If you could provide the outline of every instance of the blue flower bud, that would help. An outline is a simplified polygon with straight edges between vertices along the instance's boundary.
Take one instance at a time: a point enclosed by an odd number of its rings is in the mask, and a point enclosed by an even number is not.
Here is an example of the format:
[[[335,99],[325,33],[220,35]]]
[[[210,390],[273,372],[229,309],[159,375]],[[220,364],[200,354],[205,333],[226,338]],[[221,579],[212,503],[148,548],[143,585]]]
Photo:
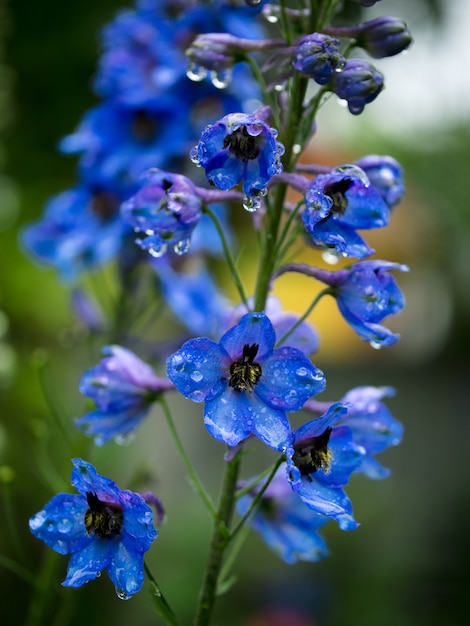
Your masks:
[[[398,18],[387,16],[382,16],[361,24],[356,40],[356,44],[366,50],[368,54],[374,58],[380,58],[393,56],[408,48],[412,42],[412,38],[405,22]]]
[[[337,38],[327,35],[319,33],[314,33],[301,38],[298,42],[296,50],[296,55],[293,61],[294,68],[303,73],[313,78],[318,84],[323,85],[327,84],[330,80],[335,71],[342,69],[345,65],[345,60],[340,51],[340,42]]]
[[[380,195],[387,205],[391,209],[400,202],[403,197],[405,190],[403,179],[403,170],[401,166],[393,157],[389,156],[368,155],[354,163],[365,172],[372,185]]]
[[[341,72],[334,72],[332,80],[332,89],[338,97],[347,101],[349,111],[356,115],[361,113],[366,105],[374,100],[378,95],[384,86],[384,77],[373,65],[366,61],[361,59],[354,58],[348,60],[344,68]]]
[[[241,51],[238,38],[228,33],[208,33],[198,35],[186,51],[186,55],[189,59],[191,63],[209,70],[218,71],[232,67],[240,57]]]

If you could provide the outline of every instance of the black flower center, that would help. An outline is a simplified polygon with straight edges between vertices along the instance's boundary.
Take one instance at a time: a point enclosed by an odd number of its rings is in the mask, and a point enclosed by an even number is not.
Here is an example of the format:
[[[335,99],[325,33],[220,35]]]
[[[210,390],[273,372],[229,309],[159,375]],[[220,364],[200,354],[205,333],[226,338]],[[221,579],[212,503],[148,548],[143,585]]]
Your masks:
[[[137,110],[134,114],[132,121],[132,135],[137,141],[145,143],[153,141],[157,134],[157,123],[155,119],[145,111],[141,110]]]
[[[241,126],[231,134],[226,136],[223,143],[223,149],[229,148],[229,152],[235,156],[238,159],[244,162],[256,159],[260,153],[259,142],[259,136],[253,136],[248,133],[245,126]]]
[[[100,190],[96,190],[93,195],[89,204],[89,208],[96,217],[104,223],[110,222],[117,214],[121,202],[118,197],[113,194],[112,193]]]
[[[87,501],[89,506],[84,517],[84,521],[86,530],[89,535],[93,532],[97,538],[110,538],[114,536],[119,535],[122,527],[123,519],[123,511],[120,505],[113,503],[104,502],[99,499],[95,493],[90,492],[86,492]]]
[[[321,435],[300,442],[294,446],[294,451],[293,460],[300,472],[302,476],[307,476],[321,469],[325,473],[329,472],[332,456],[328,448],[328,444],[332,430],[329,426]]]
[[[330,212],[334,214],[343,215],[348,207],[348,200],[345,195],[346,191],[350,188],[353,183],[352,179],[348,178],[344,178],[336,182],[328,183],[323,187],[323,193],[331,198],[333,202],[333,205]]]
[[[259,348],[258,344],[247,345],[246,343],[243,348],[242,355],[238,360],[233,362],[230,367],[230,375],[229,386],[233,387],[236,391],[247,391],[252,392],[255,386],[258,382],[262,374],[262,369],[259,363],[254,362],[257,353]]]

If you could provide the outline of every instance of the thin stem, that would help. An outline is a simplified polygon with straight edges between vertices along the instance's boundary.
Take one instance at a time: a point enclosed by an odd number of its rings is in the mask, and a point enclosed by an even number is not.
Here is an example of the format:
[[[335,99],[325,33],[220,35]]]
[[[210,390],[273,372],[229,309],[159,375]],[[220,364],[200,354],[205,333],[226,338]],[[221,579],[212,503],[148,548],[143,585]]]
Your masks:
[[[217,515],[214,505],[209,495],[200,480],[192,464],[187,455],[178,433],[168,404],[165,398],[162,397],[159,401],[163,411],[170,431],[174,440],[175,444],[182,459],[190,476],[192,483],[210,514],[215,519]]]
[[[239,473],[239,469],[241,454],[236,454],[231,460],[226,463],[225,473],[217,516],[214,525],[209,557],[204,581],[199,601],[198,611],[193,626],[208,626],[212,612],[217,590],[217,585],[222,565],[223,555],[230,537],[229,529],[233,513],[236,485]]]
[[[202,211],[209,216],[213,223],[219,235],[227,262],[229,268],[235,285],[242,301],[248,310],[250,309],[246,293],[231,252],[222,227],[215,213],[206,205]]]
[[[144,570],[152,587],[154,601],[155,603],[155,607],[158,613],[165,621],[168,626],[180,626],[180,623],[163,594],[158,584],[146,562],[144,560]]]
[[[241,519],[229,537],[229,541],[232,541],[244,525],[247,520],[252,514],[256,509],[262,497],[275,475],[282,462],[284,461],[284,456],[281,456],[272,467],[267,479],[256,495],[251,504],[247,512]]]
[[[276,345],[278,346],[282,345],[285,341],[300,325],[310,314],[312,312],[323,296],[333,293],[330,288],[326,288],[318,293],[304,313],[296,322],[290,329],[290,330],[283,335],[278,341]]]

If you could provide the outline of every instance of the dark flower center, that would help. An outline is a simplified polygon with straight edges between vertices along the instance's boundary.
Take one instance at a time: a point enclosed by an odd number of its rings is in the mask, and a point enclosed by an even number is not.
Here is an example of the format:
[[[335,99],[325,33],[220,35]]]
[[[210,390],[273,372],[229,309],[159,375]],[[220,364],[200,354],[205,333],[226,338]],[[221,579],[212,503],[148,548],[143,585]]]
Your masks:
[[[338,181],[326,184],[323,189],[323,193],[331,198],[333,202],[333,205],[330,212],[334,214],[343,215],[348,207],[348,200],[345,195],[346,191],[352,186],[353,182],[351,178],[344,178]]]
[[[231,134],[226,136],[223,143],[223,148],[229,148],[229,152],[235,156],[238,159],[244,162],[256,159],[260,153],[259,142],[259,136],[253,136],[248,133],[245,126],[241,126]]]
[[[325,473],[329,472],[332,457],[331,453],[328,449],[328,444],[332,430],[329,426],[321,435],[300,442],[294,446],[294,451],[293,460],[300,472],[302,476],[307,476],[321,469]]]
[[[144,142],[149,142],[155,139],[157,132],[157,124],[155,118],[150,115],[146,112],[142,110],[137,110],[134,114],[132,121],[132,135],[137,141]]]
[[[94,192],[89,205],[91,212],[100,220],[104,223],[110,222],[117,214],[121,201],[114,194],[104,191],[98,190]]]
[[[89,535],[93,532],[97,538],[111,538],[112,536],[119,535],[122,527],[123,519],[123,511],[120,505],[113,503],[104,502],[99,499],[95,493],[90,492],[86,492],[87,501],[89,506],[85,514],[84,519],[86,531]]]
[[[233,362],[230,367],[230,375],[229,386],[233,387],[236,391],[247,391],[252,392],[255,386],[258,382],[262,374],[262,369],[259,363],[253,362],[259,348],[258,344],[247,345],[246,343],[243,348],[242,356],[238,360]]]

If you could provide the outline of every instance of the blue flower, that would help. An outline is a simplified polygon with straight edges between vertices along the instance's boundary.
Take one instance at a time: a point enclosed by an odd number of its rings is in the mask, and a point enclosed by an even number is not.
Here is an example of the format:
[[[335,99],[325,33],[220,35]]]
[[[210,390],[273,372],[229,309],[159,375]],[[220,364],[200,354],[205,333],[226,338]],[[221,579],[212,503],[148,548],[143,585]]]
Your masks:
[[[191,152],[191,158],[198,165],[203,167],[208,180],[222,190],[228,190],[236,186],[239,182],[243,181],[243,190],[247,196],[256,196],[263,195],[271,178],[282,171],[280,157],[284,150],[283,145],[276,141],[277,131],[271,128],[262,120],[255,116],[242,113],[232,113],[224,117],[214,124],[205,129],[198,144]]]
[[[62,493],[55,495],[44,508],[30,519],[29,524],[31,532],[59,554],[71,554],[64,586],[79,587],[85,583],[98,577],[102,571],[106,569],[120,599],[127,599],[140,590],[144,580],[144,555],[158,534],[152,523],[153,515],[151,510],[139,494],[126,490],[121,490],[113,481],[98,474],[93,466],[80,459],[74,459],[71,483],[80,495]]]
[[[29,225],[22,233],[22,243],[26,249],[39,263],[56,268],[64,281],[74,281],[83,271],[97,268],[115,256],[119,251],[124,236],[128,229],[121,220],[119,210],[121,200],[119,196],[104,189],[79,186],[52,197],[46,206],[43,218],[36,223]]]
[[[403,170],[400,164],[392,157],[388,156],[369,155],[356,161],[355,164],[365,172],[372,185],[381,196],[389,208],[391,209],[400,202],[404,195],[405,191],[403,176]]]
[[[141,178],[142,182],[140,190],[122,205],[121,211],[124,221],[130,224],[136,232],[143,235],[135,241],[139,246],[148,251],[154,256],[160,256],[166,252],[168,245],[172,245],[176,254],[184,254],[189,250],[191,233],[202,217],[201,207],[202,203],[197,194],[195,185],[185,176],[174,174],[153,168],[145,172]]]
[[[361,24],[357,26],[356,45],[366,50],[368,54],[374,58],[382,58],[396,55],[408,48],[412,42],[412,37],[404,21],[398,18],[391,16],[381,16]]]
[[[313,78],[318,84],[323,85],[327,84],[335,72],[343,68],[345,64],[345,60],[340,51],[340,43],[339,39],[320,33],[315,33],[303,37],[297,42],[295,56],[293,63],[294,68],[303,73]]]
[[[97,409],[77,419],[75,424],[89,435],[95,435],[95,443],[100,446],[112,439],[123,440],[139,426],[160,393],[173,388],[170,382],[156,376],[152,368],[137,357],[130,351],[120,346],[115,345],[102,348],[105,358],[96,366],[85,372],[80,380],[79,389],[86,396],[94,400]]]
[[[331,406],[325,414],[305,424],[295,431],[290,433],[285,450],[287,465],[287,477],[293,489],[306,505],[318,513],[335,519],[342,530],[353,530],[358,526],[352,515],[352,505],[343,488],[347,483],[352,472],[360,466],[365,450],[354,443],[351,429],[344,425],[337,425],[338,420],[347,412],[347,407],[340,403]]]
[[[298,411],[308,398],[324,389],[325,381],[323,373],[312,365],[309,359],[299,350],[289,347],[274,348],[275,332],[269,318],[263,313],[251,313],[242,317],[239,323],[224,334],[219,344],[207,338],[192,339],[185,343],[182,348],[168,359],[167,370],[170,379],[184,396],[196,402],[204,402],[204,422],[211,435],[230,446],[234,446],[254,434],[270,447],[280,450],[283,446],[290,429],[286,412]]]
[[[286,562],[292,564],[299,560],[308,561],[317,561],[327,556],[328,552],[325,541],[317,530],[329,521],[329,517],[317,513],[305,505],[292,489],[286,478],[286,467],[284,463],[278,470],[272,481],[263,494],[257,509],[251,519],[251,527],[259,533],[267,544],[272,549]],[[262,485],[259,485],[249,493],[242,496],[237,503],[237,513],[242,516],[246,514]]]
[[[352,389],[340,401],[348,406],[348,413],[341,419],[341,423],[346,425],[351,429],[354,442],[365,450],[366,454],[362,458],[361,463],[356,471],[361,472],[373,479],[381,479],[387,477],[390,472],[377,461],[374,456],[391,446],[398,445],[401,441],[403,434],[403,425],[395,419],[382,401],[382,398],[393,395],[395,391],[389,387],[381,387],[363,386]]]
[[[334,272],[323,270],[318,270],[315,275],[320,280],[331,286],[340,311],[344,318],[353,329],[363,340],[371,342],[374,347],[387,346],[392,345],[398,341],[399,336],[380,324],[386,316],[400,312],[404,307],[404,297],[392,276],[387,273],[391,270],[409,271],[407,266],[378,260],[359,262],[347,268]]]
[[[339,98],[347,101],[348,109],[352,114],[357,115],[361,113],[367,104],[375,100],[384,87],[384,77],[372,64],[364,60],[355,58],[346,60],[346,64],[342,71],[333,73],[331,84],[332,89]]]
[[[305,196],[306,207],[302,215],[304,226],[311,236],[315,245],[334,249],[337,254],[359,258],[367,257],[374,252],[357,232],[357,229],[370,229],[387,226],[389,219],[389,209],[379,193],[371,184],[364,172],[354,165],[344,165],[333,169],[331,173],[319,175],[315,178]]]

